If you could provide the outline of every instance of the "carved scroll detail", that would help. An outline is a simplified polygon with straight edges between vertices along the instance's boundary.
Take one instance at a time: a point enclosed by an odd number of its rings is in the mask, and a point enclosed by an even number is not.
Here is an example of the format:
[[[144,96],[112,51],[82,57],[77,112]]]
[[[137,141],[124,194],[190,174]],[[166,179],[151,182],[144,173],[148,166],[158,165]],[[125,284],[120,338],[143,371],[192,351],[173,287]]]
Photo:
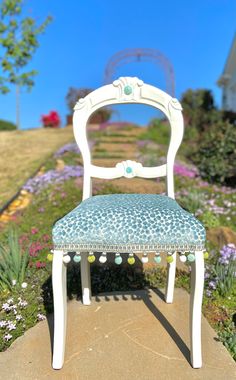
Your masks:
[[[127,178],[132,178],[139,174],[138,172],[142,166],[142,164],[135,161],[127,160],[116,164],[117,169],[118,169],[121,171],[123,171],[123,176]]]
[[[119,79],[114,81],[113,84],[114,87],[117,87],[117,94],[116,98],[120,101],[137,101],[140,99],[141,95],[141,89],[139,89],[143,86],[144,82],[138,78],[136,77],[120,77]]]

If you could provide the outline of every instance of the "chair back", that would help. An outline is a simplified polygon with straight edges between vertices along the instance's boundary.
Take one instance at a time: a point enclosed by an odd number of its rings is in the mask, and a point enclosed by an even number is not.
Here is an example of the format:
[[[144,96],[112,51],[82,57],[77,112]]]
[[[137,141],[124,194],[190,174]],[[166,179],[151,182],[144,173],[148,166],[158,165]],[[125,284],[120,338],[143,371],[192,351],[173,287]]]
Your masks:
[[[181,143],[183,135],[184,127],[181,105],[178,100],[152,85],[146,84],[141,80],[136,77],[122,77],[110,84],[100,87],[89,94],[84,98],[80,98],[74,107],[73,122],[73,128],[75,139],[78,145],[82,155],[84,167],[83,192],[83,200],[89,198],[92,194],[92,178],[112,179],[121,177],[132,178],[136,176],[144,178],[156,178],[166,176],[167,191],[167,195],[174,199],[174,162],[177,151]],[[143,104],[155,107],[163,112],[169,121],[171,128],[171,135],[167,155],[166,164],[153,167],[145,167],[140,163],[128,160],[118,163],[115,167],[109,168],[92,165],[90,149],[87,137],[87,123],[90,116],[100,108],[106,106],[114,104],[126,104],[129,103]]]

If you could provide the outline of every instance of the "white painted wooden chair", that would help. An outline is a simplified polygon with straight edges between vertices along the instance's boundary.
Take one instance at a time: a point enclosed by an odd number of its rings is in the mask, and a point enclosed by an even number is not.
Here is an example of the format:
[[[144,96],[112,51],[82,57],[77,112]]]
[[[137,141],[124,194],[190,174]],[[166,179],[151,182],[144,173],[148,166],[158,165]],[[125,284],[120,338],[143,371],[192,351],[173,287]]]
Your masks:
[[[66,307],[67,303],[66,284],[66,265],[72,257],[67,252],[75,252],[73,260],[81,264],[82,300],[84,305],[89,305],[91,301],[90,264],[95,260],[94,252],[101,252],[99,262],[106,262],[106,252],[113,252],[116,264],[120,264],[122,260],[120,253],[127,253],[128,263],[133,264],[135,260],[134,256],[135,252],[144,252],[142,262],[148,262],[147,254],[154,251],[156,264],[161,261],[160,251],[167,253],[167,270],[168,274],[165,298],[167,303],[172,303],[173,299],[176,265],[176,253],[178,252],[181,261],[188,261],[191,265],[190,326],[190,341],[191,363],[194,368],[202,367],[201,338],[201,311],[204,281],[205,229],[193,215],[182,209],[174,199],[174,177],[173,173],[175,156],[182,140],[183,132],[183,121],[180,102],[169,95],[155,87],[147,84],[135,77],[122,77],[110,84],[99,88],[77,102],[74,109],[73,125],[75,138],[82,154],[84,166],[83,199],[80,205],[67,215],[56,223],[53,229],[53,238],[54,248],[52,276],[54,301],[54,329],[53,368],[58,370],[63,366],[66,334]],[[119,163],[113,168],[98,167],[91,163],[91,156],[86,134],[86,126],[88,119],[92,113],[101,107],[121,103],[139,103],[149,105],[157,108],[165,114],[171,124],[171,135],[166,164],[154,167],[144,167],[139,163],[130,160]],[[167,196],[151,194],[121,194],[92,196],[92,177],[107,179],[123,177],[130,178],[136,177],[151,178],[166,176],[167,180]]]

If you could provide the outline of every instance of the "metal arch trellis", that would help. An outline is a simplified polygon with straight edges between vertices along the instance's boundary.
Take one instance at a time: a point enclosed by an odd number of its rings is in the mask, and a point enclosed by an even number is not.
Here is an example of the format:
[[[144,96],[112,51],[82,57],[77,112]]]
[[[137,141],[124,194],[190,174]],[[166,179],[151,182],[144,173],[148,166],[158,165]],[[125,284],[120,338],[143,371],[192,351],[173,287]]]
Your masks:
[[[105,76],[104,80],[105,84],[111,83],[115,73],[116,69],[121,66],[129,63],[137,61],[152,62],[159,64],[162,68],[164,72],[165,76],[166,84],[166,90],[171,96],[175,97],[175,82],[174,71],[173,67],[171,63],[159,50],[148,48],[135,48],[131,49],[125,49],[113,55],[110,60],[109,60],[105,69]]]

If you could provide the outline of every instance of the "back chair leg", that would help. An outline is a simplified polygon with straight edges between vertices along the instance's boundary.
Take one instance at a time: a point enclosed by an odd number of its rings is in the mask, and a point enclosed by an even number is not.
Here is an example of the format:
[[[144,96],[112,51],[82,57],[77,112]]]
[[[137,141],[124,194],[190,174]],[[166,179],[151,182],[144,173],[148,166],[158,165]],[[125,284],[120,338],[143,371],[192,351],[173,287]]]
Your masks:
[[[166,303],[171,303],[173,302],[174,288],[175,281],[176,265],[176,252],[171,256],[173,257],[173,261],[172,262],[167,264],[167,281],[166,286],[165,297]]]
[[[191,266],[191,283],[190,306],[190,341],[191,363],[193,368],[200,368],[202,365],[201,335],[201,317],[202,303],[204,283],[204,259],[202,251],[195,251],[195,260]]]
[[[55,251],[53,256],[52,275],[53,294],[54,306],[54,331],[53,354],[53,360],[52,367],[55,369],[61,369],[63,365],[64,361],[65,344],[66,336],[67,310],[67,300],[66,273],[67,271],[65,263],[63,261],[63,251]]]
[[[82,301],[84,305],[90,305],[91,303],[91,280],[90,269],[90,265],[87,259],[88,257],[88,253],[82,253],[81,256],[81,275],[82,295]]]

